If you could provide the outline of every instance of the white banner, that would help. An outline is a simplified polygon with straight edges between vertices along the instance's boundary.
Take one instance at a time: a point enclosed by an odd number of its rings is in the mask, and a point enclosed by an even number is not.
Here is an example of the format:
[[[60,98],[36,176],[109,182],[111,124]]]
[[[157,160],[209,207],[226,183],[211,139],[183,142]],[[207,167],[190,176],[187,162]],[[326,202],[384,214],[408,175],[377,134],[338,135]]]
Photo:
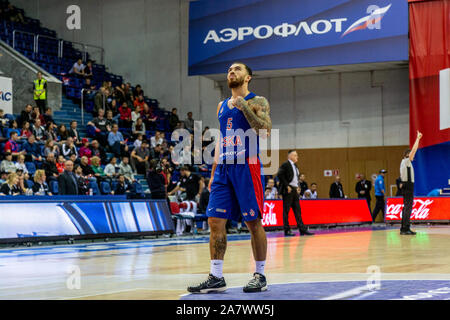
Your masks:
[[[12,82],[12,78],[2,77],[0,75],[0,109],[3,109],[5,114],[12,114],[13,112],[13,99]]]

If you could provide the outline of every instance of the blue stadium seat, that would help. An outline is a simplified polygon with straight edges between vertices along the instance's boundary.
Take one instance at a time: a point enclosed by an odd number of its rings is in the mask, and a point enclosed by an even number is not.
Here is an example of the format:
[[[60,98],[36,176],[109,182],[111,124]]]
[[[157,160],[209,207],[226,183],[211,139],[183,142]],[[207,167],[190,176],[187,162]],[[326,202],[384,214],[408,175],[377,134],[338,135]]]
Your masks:
[[[34,185],[34,182],[30,180],[26,180],[27,186],[30,190]]]
[[[32,162],[25,162],[25,165],[30,175],[34,175],[34,174],[36,171],[37,170],[35,164]]]
[[[89,181],[88,187],[93,190],[93,195],[99,195],[100,193],[99,187],[97,183],[98,182],[93,181]]]
[[[57,195],[58,193],[58,182],[55,180],[51,180],[50,183],[49,187],[50,191],[53,195]]]
[[[100,189],[102,194],[107,195],[105,194],[110,194],[111,192],[111,187],[109,183],[105,181],[102,181],[100,184]]]

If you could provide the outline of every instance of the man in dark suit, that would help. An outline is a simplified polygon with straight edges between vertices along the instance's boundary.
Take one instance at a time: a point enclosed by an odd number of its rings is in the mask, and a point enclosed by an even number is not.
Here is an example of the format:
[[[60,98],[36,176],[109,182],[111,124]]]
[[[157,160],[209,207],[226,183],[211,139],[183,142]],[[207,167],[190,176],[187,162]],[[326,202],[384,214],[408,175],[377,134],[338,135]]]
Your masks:
[[[345,194],[344,193],[342,184],[340,182],[340,176],[337,175],[335,178],[335,182],[332,183],[330,187],[330,191],[329,194],[330,198],[345,198]]]
[[[355,190],[358,196],[358,198],[365,198],[368,204],[369,210],[371,213],[371,198],[370,194],[371,188],[372,186],[371,181],[366,180],[364,174],[360,174],[358,177],[358,182],[356,183]]]
[[[301,210],[299,200],[299,194],[300,190],[299,181],[299,170],[295,164],[298,160],[298,156],[296,150],[290,150],[288,154],[288,160],[282,164],[278,171],[277,175],[280,182],[280,193],[283,199],[283,219],[285,236],[293,236],[293,234],[290,230],[288,218],[290,208],[292,208],[295,216],[300,235],[313,235],[313,233],[309,233],[301,218]]]
[[[73,162],[69,160],[65,162],[65,170],[58,178],[58,194],[61,195],[78,195],[78,186],[77,179],[74,173],[73,172]]]

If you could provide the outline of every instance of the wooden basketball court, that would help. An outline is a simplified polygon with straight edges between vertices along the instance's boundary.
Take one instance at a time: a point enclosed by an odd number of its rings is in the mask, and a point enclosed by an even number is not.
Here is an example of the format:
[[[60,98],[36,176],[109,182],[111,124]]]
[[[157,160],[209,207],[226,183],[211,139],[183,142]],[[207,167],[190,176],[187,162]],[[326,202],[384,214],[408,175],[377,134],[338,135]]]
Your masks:
[[[186,287],[190,284],[204,280],[209,271],[209,253],[207,236],[169,238],[134,241],[82,244],[25,248],[6,248],[0,250],[0,299],[178,299],[186,297]],[[437,280],[450,281],[450,226],[416,227],[417,236],[400,236],[398,229],[353,228],[330,231],[318,231],[315,236],[286,238],[279,232],[268,233],[268,255],[266,273],[271,294],[276,294],[278,284],[359,281],[366,281],[374,269],[379,268],[381,280]],[[230,235],[224,268],[224,273],[228,288],[238,290],[249,280],[254,270],[249,235]],[[248,299],[258,299],[258,294],[252,294]],[[331,293],[320,298],[333,298]],[[305,292],[301,298],[309,299]]]

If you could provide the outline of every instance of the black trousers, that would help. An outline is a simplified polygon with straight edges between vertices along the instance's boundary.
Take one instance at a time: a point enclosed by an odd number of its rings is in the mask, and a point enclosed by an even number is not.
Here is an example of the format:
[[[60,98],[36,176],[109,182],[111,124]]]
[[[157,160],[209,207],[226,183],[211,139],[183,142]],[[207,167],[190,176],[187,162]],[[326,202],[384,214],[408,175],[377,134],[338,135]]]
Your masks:
[[[383,219],[385,215],[385,201],[384,196],[376,196],[376,202],[375,207],[372,214],[372,221],[375,221],[376,218],[380,210],[381,210],[383,214]]]
[[[283,219],[284,231],[286,232],[290,230],[288,219],[290,208],[294,209],[293,210],[294,216],[296,220],[299,231],[306,231],[306,227],[303,223],[301,216],[301,210],[299,202],[299,195],[295,187],[291,187],[291,192],[283,194]]]
[[[34,100],[36,104],[37,107],[39,107],[40,114],[44,115],[43,114],[45,113],[46,105],[46,100],[40,99],[36,99],[38,100]]]
[[[412,211],[413,204],[414,198],[414,183],[410,182],[402,182],[402,189],[404,206],[402,212],[402,220],[401,231],[406,231],[410,230],[410,219]]]

